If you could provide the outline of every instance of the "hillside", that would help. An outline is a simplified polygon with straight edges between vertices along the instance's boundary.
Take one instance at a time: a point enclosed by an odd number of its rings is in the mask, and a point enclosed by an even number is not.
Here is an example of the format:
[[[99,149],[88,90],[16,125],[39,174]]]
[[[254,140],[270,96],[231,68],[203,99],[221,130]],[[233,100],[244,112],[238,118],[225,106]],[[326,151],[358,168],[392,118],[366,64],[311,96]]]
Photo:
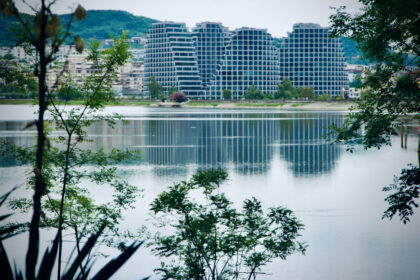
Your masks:
[[[157,22],[157,20],[140,16],[135,16],[125,11],[103,10],[89,10],[86,19],[82,21],[74,21],[71,28],[71,33],[80,35],[84,40],[93,39],[99,40],[108,39],[110,34],[116,36],[120,35],[122,30],[128,31],[128,36],[130,37],[143,35],[147,33],[147,30],[152,23]],[[12,46],[15,42],[15,37],[10,30],[10,27],[18,26],[16,18],[0,16],[0,42],[0,46]],[[59,16],[63,25],[68,21],[70,14],[64,14]],[[33,20],[33,16],[29,15],[25,15],[31,23]]]
[[[345,53],[346,62],[350,64],[362,64],[367,65],[369,64],[367,60],[363,60],[360,58],[362,54],[362,52],[358,49],[357,48],[357,43],[354,41],[346,37],[341,37],[340,40],[343,47],[344,55]]]

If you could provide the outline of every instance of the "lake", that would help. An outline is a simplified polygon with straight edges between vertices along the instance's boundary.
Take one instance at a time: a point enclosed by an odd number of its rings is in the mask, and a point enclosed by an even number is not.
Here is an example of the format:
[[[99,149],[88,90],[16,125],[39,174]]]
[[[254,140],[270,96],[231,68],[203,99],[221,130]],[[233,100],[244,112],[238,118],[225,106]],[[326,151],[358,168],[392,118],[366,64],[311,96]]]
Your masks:
[[[113,129],[102,122],[95,123],[87,130],[94,142],[84,144],[89,150],[103,148],[108,151],[114,148],[140,149],[143,159],[135,162],[128,162],[119,166],[119,173],[131,183],[144,189],[143,198],[139,198],[134,209],[126,213],[123,228],[134,229],[151,222],[148,210],[151,201],[168,186],[175,182],[187,179],[198,169],[222,167],[229,173],[229,180],[221,189],[239,207],[244,199],[254,196],[261,200],[264,208],[281,205],[290,208],[305,225],[302,237],[309,245],[306,256],[293,255],[285,261],[276,260],[263,269],[267,274],[257,279],[420,279],[420,221],[418,212],[407,226],[396,220],[382,220],[381,216],[386,207],[383,187],[393,182],[393,178],[409,163],[417,164],[417,146],[418,136],[414,131],[408,135],[408,149],[401,149],[398,137],[393,138],[393,146],[375,150],[356,149],[354,153],[346,152],[345,146],[328,144],[322,136],[327,133],[329,125],[343,123],[345,112],[321,112],[242,109],[180,109],[133,107],[107,107],[106,112],[117,112],[125,116],[129,123],[119,121]],[[21,130],[33,116],[33,106],[0,106],[0,136],[20,145],[31,145],[34,140],[34,130]],[[152,269],[159,266],[159,259],[149,253],[148,249],[141,248],[116,275],[114,279],[138,279],[147,275],[158,280]],[[27,167],[18,167],[13,159],[0,161],[0,181],[2,194],[18,183],[23,183]],[[25,234],[7,242],[6,248],[13,251],[17,263],[23,263],[22,250],[26,247]],[[97,201],[107,201],[106,193],[91,185],[91,190]],[[25,195],[22,189],[19,194]]]

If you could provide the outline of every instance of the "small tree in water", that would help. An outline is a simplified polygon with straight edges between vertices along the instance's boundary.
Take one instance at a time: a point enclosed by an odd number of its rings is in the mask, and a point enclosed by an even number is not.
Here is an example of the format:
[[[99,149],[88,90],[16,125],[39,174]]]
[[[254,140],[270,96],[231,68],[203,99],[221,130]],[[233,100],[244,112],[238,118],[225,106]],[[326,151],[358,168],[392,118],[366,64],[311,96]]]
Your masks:
[[[173,259],[170,263],[162,262],[162,266],[157,271],[163,274],[164,279],[255,279],[263,266],[277,258],[283,259],[296,252],[305,253],[306,245],[296,240],[300,236],[299,232],[303,229],[303,224],[296,218],[291,210],[281,207],[269,208],[268,213],[264,214],[261,204],[256,198],[246,199],[240,212],[233,208],[231,203],[223,193],[218,192],[219,187],[228,177],[227,173],[222,170],[197,171],[190,181],[185,181],[176,184],[158,196],[151,205],[151,209],[158,218],[171,218],[170,224],[163,223],[159,226],[166,229],[162,232],[171,232],[171,234],[158,233],[152,243],[154,251],[157,255]],[[192,192],[198,201],[191,200]],[[201,194],[199,197],[195,196],[197,192]],[[173,229],[166,230],[167,226]]]

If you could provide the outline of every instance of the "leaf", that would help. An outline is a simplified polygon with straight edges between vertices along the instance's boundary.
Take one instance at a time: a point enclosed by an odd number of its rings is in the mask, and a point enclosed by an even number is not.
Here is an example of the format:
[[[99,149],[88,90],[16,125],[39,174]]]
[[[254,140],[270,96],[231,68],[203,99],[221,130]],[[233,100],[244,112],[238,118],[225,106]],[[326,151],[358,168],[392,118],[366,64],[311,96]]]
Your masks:
[[[72,280],[79,266],[83,261],[94,246],[99,237],[102,233],[106,225],[102,225],[100,229],[94,234],[91,235],[88,240],[83,247],[80,253],[76,258],[68,270],[64,275],[61,280]]]
[[[13,275],[12,268],[10,265],[7,254],[5,250],[1,241],[0,242],[0,267],[1,275],[2,279],[14,279]]]
[[[57,231],[57,234],[53,242],[53,247],[52,245],[51,249],[47,248],[44,254],[43,259],[40,266],[38,274],[38,279],[50,279],[51,277],[52,269],[54,265],[58,249],[58,246],[59,234]]]
[[[126,262],[135,252],[143,243],[142,241],[138,244],[133,243],[132,245],[131,245],[120,254],[117,258],[112,260],[105,265],[92,279],[93,280],[97,280],[108,279]],[[149,277],[145,278],[143,279],[149,279],[147,278]]]
[[[0,197],[0,205],[1,207],[4,202],[5,202],[12,192],[13,192],[22,185],[18,185],[18,186],[13,187],[10,191]]]
[[[37,120],[33,120],[35,121],[30,122],[27,124],[26,125],[23,129],[24,130],[31,127],[35,125],[37,125]]]
[[[11,225],[0,228],[0,240],[3,240],[14,236],[20,233],[21,232],[16,232],[17,229],[24,228],[25,226],[25,224],[14,224],[16,225]],[[6,214],[5,216],[7,216]],[[9,214],[8,216],[10,216]]]

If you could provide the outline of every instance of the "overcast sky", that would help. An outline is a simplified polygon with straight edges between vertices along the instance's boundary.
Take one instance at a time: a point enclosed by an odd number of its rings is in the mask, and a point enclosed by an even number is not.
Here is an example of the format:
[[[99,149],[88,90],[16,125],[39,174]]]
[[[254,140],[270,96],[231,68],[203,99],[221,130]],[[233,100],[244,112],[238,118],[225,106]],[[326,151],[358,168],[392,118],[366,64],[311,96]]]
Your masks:
[[[231,29],[244,26],[248,27],[265,28],[275,37],[284,37],[291,31],[294,23],[303,22],[312,22],[327,26],[329,21],[329,15],[334,12],[329,8],[345,5],[350,13],[356,13],[361,6],[357,0],[250,0],[80,0],[76,1],[70,0],[57,0],[54,11],[58,13],[68,13],[71,7],[80,4],[87,9],[101,9],[124,10],[136,15],[144,16],[159,20],[164,20],[181,22],[185,22],[190,27],[195,26],[196,23],[206,21],[213,21],[220,22]],[[17,5],[20,10],[30,11],[21,4]],[[29,3],[35,3],[40,2],[35,0],[25,0]]]

